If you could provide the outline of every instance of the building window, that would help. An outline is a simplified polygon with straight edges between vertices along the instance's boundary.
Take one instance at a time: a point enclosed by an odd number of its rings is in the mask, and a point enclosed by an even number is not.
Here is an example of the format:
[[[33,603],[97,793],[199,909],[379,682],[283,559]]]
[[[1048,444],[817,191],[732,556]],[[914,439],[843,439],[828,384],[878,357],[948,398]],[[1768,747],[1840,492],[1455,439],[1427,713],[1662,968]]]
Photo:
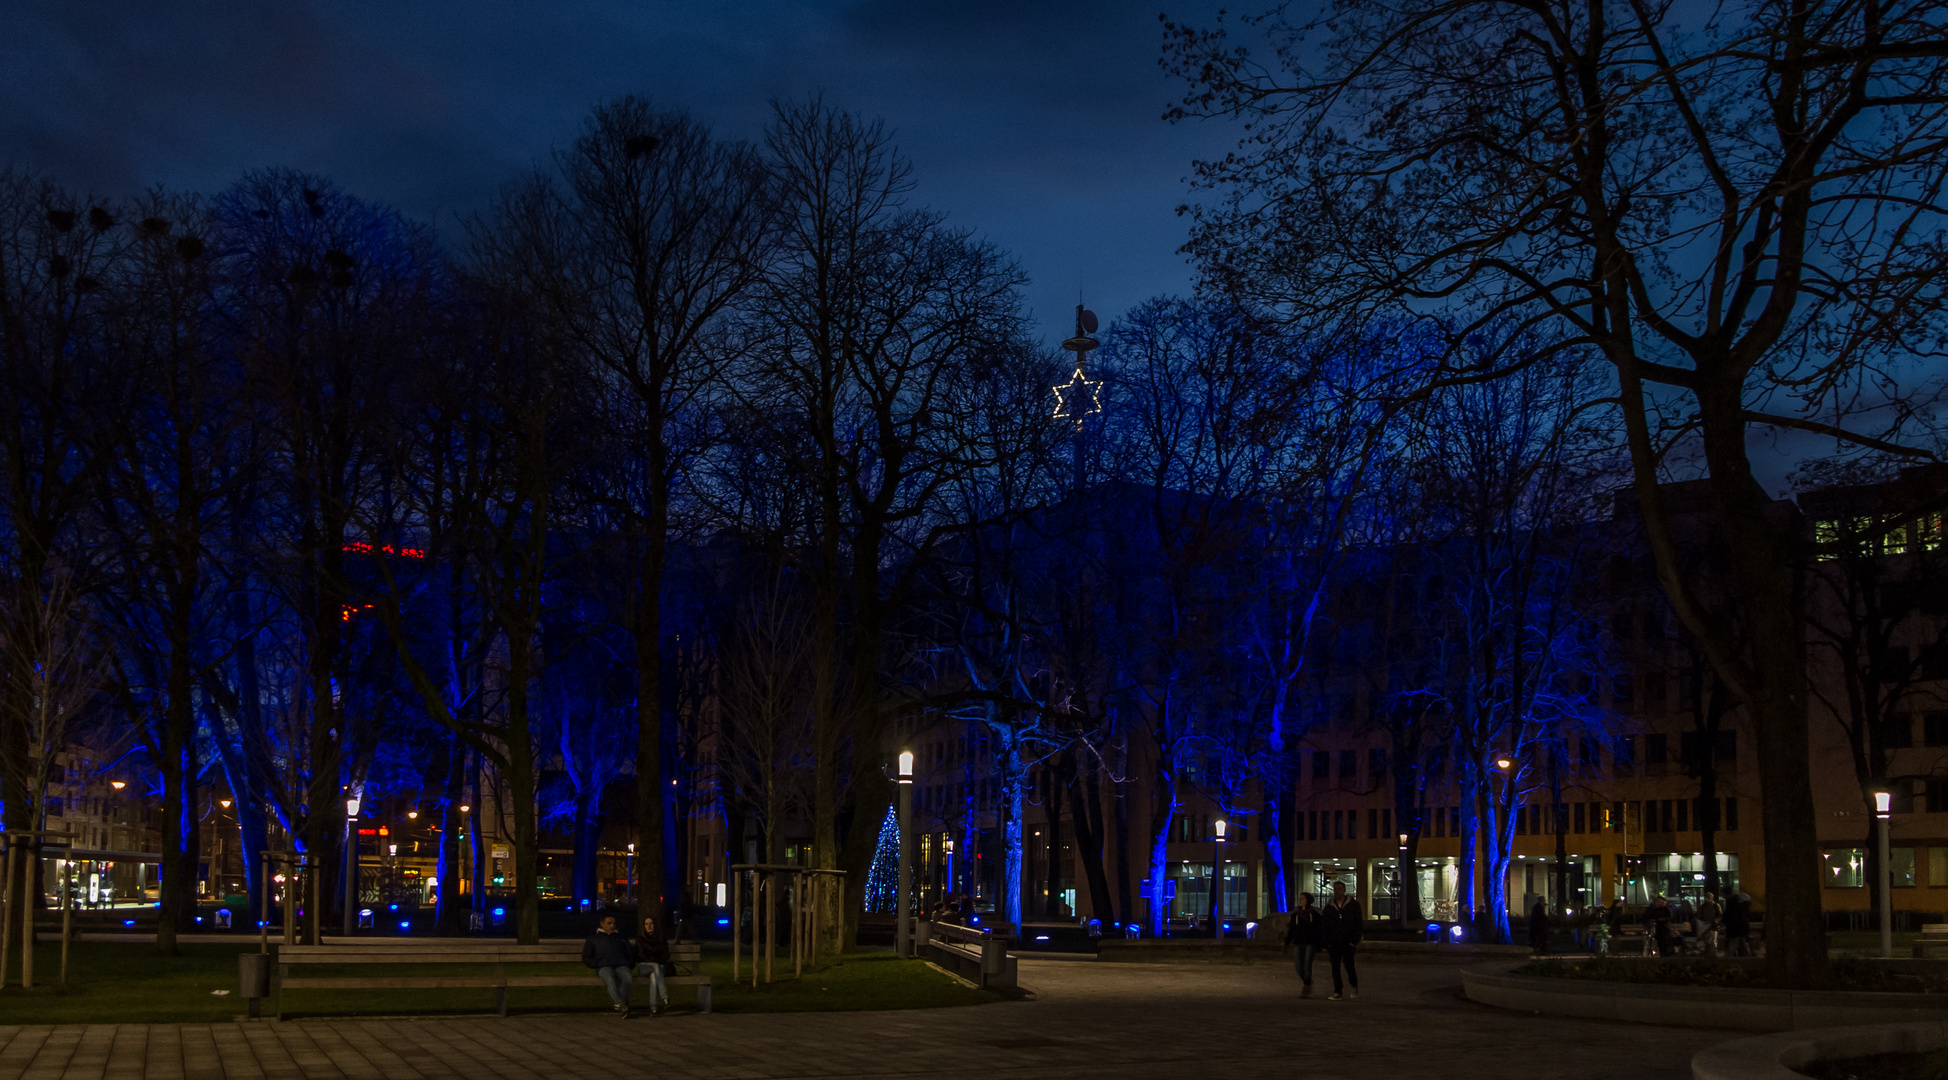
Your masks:
[[[1306,811],[1304,822],[1304,839],[1314,841],[1318,840],[1318,811]]]
[[[1386,775],[1387,759],[1387,751],[1383,748],[1370,748],[1368,753],[1369,784],[1377,784]]]
[[[1936,845],[1928,848],[1928,885],[1932,888],[1941,888],[1948,887],[1948,847]]]
[[[1666,734],[1645,734],[1645,767],[1644,772],[1646,776],[1662,776],[1666,767],[1668,742]]]
[[[1586,817],[1585,803],[1577,802],[1573,808],[1573,830],[1576,835],[1585,833]]]
[[[1391,816],[1391,808],[1382,808],[1381,813],[1382,830],[1380,834],[1384,837],[1390,837],[1394,835],[1394,831]]]
[[[1330,778],[1331,762],[1331,756],[1328,751],[1321,750],[1313,752],[1313,764],[1312,775],[1315,780]]]
[[[1913,747],[1913,719],[1910,713],[1897,713],[1884,718],[1882,729],[1882,745],[1888,749],[1904,749]]]
[[[1923,731],[1924,745],[1931,747],[1948,747],[1948,712],[1928,712],[1923,714]]]
[[[1612,709],[1622,715],[1632,715],[1635,710],[1633,688],[1633,675],[1626,673],[1615,678],[1612,687]]]
[[[1612,803],[1610,825],[1613,832],[1621,833],[1627,830],[1626,816],[1623,802],[1616,801]]]
[[[1828,848],[1821,851],[1822,865],[1822,881],[1827,888],[1855,888],[1864,886],[1864,850],[1860,848]]]
[[[1579,764],[1588,773],[1595,773],[1600,766],[1600,748],[1597,740],[1589,738],[1580,738],[1579,743]]]
[[[1512,808],[1516,836],[1523,836],[1527,834],[1527,820],[1526,807],[1518,805]]]
[[[1458,838],[1462,835],[1460,806],[1450,806],[1448,810],[1450,825],[1450,834]]]
[[[1915,849],[1911,846],[1899,846],[1889,848],[1889,863],[1890,883],[1892,887],[1914,887],[1916,883],[1915,876]]]
[[[1926,812],[1935,813],[1948,812],[1948,778],[1936,778],[1926,779],[1924,802]]]
[[[1434,824],[1434,837],[1439,838],[1445,838],[1447,834],[1447,816],[1444,808],[1435,808],[1433,812]]]
[[[1685,799],[1675,800],[1676,826],[1674,831],[1681,832],[1690,831],[1689,811],[1691,800]]]
[[[1635,755],[1635,743],[1634,736],[1619,736],[1614,740],[1612,749],[1613,771],[1615,776],[1624,777],[1632,775],[1634,771]]]
[[[1738,819],[1738,801],[1736,797],[1728,797],[1723,800],[1724,814],[1722,828],[1726,831],[1737,831],[1739,826]]]
[[[1357,779],[1358,758],[1357,751],[1348,749],[1341,751],[1339,757],[1339,777],[1343,779]]]

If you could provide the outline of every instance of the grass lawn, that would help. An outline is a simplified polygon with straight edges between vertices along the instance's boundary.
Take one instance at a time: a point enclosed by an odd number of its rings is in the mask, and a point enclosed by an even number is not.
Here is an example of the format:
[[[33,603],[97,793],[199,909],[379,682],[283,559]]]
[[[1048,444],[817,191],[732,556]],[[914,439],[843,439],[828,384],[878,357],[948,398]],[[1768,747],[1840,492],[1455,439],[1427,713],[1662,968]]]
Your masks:
[[[238,954],[256,951],[256,944],[184,944],[179,958],[159,957],[150,944],[79,941],[72,946],[69,986],[64,992],[52,985],[59,977],[59,945],[43,943],[36,953],[36,988],[28,992],[12,984],[0,993],[0,1023],[130,1023],[227,1021],[246,1012],[246,1001],[236,996]],[[968,988],[922,963],[881,954],[854,954],[829,969],[755,988],[746,983],[730,986],[728,954],[707,953],[702,969],[713,976],[714,1008],[721,1012],[839,1011],[926,1008],[978,1004],[1001,999],[995,992]],[[287,1010],[298,1016],[492,1013],[495,993],[490,989],[446,990],[293,990],[286,997]],[[595,975],[576,965],[520,965],[529,974],[587,974],[589,987],[509,989],[510,1013],[605,1012],[608,1000]],[[358,969],[309,968],[309,975],[371,974],[398,975],[457,973],[464,968],[421,968],[406,964]],[[671,988],[672,1011],[680,1013],[694,1008],[691,987]],[[646,1007],[647,994],[639,980],[636,1003]]]

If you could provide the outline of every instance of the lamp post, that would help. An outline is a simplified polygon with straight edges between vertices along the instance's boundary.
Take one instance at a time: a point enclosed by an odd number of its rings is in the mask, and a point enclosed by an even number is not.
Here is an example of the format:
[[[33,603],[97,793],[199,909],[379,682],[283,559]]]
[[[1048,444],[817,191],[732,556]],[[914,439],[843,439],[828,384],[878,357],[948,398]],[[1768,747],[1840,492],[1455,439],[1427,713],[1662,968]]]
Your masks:
[[[898,877],[896,891],[896,955],[902,958],[910,957],[909,917],[911,850],[911,810],[914,755],[911,751],[902,751],[898,756],[898,797],[897,817],[898,839]]]
[[[1222,848],[1227,828],[1227,822],[1220,817],[1214,821],[1214,857],[1211,890],[1211,914],[1214,940],[1222,937],[1221,885],[1222,881]]]
[[[1878,834],[1878,879],[1881,951],[1884,958],[1892,959],[1891,898],[1890,833],[1892,793],[1883,789],[1873,792]]]
[[[346,820],[344,886],[344,904],[342,926],[343,933],[348,939],[353,934],[356,905],[357,845],[355,824],[361,803],[359,796],[354,795],[346,799]]]
[[[950,836],[946,836],[943,840],[943,850],[945,857],[946,867],[945,886],[943,892],[942,900],[947,901],[955,892],[956,881],[954,873],[955,840]]]

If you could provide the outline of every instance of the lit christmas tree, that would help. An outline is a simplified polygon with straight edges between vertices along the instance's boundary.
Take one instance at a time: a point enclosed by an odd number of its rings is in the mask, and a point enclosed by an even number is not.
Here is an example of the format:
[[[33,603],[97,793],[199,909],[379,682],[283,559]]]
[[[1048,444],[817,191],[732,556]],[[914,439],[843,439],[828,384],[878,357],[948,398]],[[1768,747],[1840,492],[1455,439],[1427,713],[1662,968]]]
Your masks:
[[[865,906],[868,911],[876,913],[892,913],[897,905],[899,832],[896,812],[890,805],[878,836],[875,852],[868,873],[866,888]]]

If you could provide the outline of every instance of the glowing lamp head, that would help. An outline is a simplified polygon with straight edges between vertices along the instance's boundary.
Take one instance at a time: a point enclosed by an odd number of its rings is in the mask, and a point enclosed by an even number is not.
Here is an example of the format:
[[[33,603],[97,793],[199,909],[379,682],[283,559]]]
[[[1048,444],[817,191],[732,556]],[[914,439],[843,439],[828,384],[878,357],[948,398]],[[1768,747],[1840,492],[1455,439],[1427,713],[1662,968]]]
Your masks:
[[[419,816],[416,810],[408,811],[407,816],[409,820],[415,820]]]
[[[397,844],[390,844],[388,847],[388,855],[397,856]]]
[[[952,838],[948,838],[943,841],[943,849],[946,854],[950,855],[954,853],[955,846],[955,842]]]
[[[353,796],[346,799],[346,810],[348,818],[357,818],[361,804],[361,799],[357,796]]]
[[[1227,827],[1227,823],[1224,819],[1220,818],[1214,822],[1216,838],[1221,841],[1225,838]]]
[[[1495,765],[1498,769],[1507,770],[1511,768],[1513,763],[1512,759],[1504,754],[1496,758]]]
[[[1892,792],[1885,790],[1878,790],[1873,793],[1876,813],[1881,816],[1887,816],[1891,814],[1891,808]]]
[[[631,842],[628,846],[628,851],[632,854],[634,854],[636,850],[636,844]]]
[[[1398,839],[1399,845],[1403,850],[1407,847],[1409,839],[1409,834],[1404,832],[1398,834]]]
[[[914,769],[914,754],[910,751],[902,751],[898,756],[898,774],[902,782],[911,782]]]
[[[117,791],[123,790],[126,786],[125,782],[117,780],[118,781],[111,781],[110,784],[111,788]]]
[[[226,810],[232,806],[232,800],[228,799],[219,800],[219,805]]]
[[[460,812],[464,814],[470,812],[471,807],[467,804],[462,804],[459,808]]]

